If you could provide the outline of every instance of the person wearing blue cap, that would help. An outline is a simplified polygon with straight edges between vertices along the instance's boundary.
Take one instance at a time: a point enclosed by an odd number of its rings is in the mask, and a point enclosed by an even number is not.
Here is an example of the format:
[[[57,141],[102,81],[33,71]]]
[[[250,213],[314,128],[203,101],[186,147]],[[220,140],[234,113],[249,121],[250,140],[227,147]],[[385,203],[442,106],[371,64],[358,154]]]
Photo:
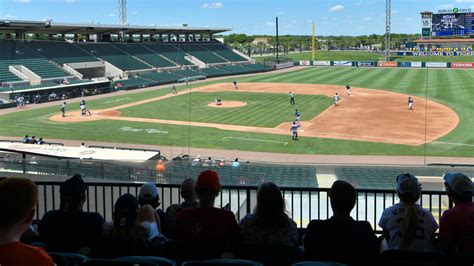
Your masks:
[[[421,188],[417,178],[409,173],[397,176],[397,192],[400,202],[384,210],[379,222],[379,226],[383,229],[383,233],[386,243],[388,249],[396,249],[416,251],[433,250],[434,246],[433,244],[436,230],[439,228],[432,214],[427,210],[422,208],[417,202],[421,194]]]
[[[455,205],[454,207],[444,212],[441,218],[440,222],[439,239],[440,249],[445,252],[452,255],[465,254],[474,254],[474,203],[472,202],[473,192],[474,189],[472,179],[465,175],[460,173],[448,173],[443,176],[446,192],[449,198]]]

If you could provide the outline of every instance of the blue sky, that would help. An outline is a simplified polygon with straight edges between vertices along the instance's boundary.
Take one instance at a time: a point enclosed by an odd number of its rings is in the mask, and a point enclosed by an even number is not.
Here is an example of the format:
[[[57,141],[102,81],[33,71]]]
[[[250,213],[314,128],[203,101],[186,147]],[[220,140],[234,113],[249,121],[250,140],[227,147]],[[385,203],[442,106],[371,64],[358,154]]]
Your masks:
[[[138,25],[162,25],[171,26],[186,23],[193,26],[228,27],[233,28],[232,33],[261,34],[274,34],[274,20],[277,15],[280,19],[280,34],[311,34],[311,20],[317,22],[317,35],[347,35],[380,34],[384,32],[385,24],[385,0],[165,0],[128,0],[127,8],[128,12],[128,23]],[[34,20],[51,19],[57,22],[65,22],[78,23],[91,22],[105,24],[118,24],[118,7],[117,0],[0,0],[0,19],[15,19]],[[392,0],[393,26],[393,32],[402,33],[420,33],[420,17],[419,12],[427,10],[436,11],[440,9],[457,7],[474,9],[474,0]]]

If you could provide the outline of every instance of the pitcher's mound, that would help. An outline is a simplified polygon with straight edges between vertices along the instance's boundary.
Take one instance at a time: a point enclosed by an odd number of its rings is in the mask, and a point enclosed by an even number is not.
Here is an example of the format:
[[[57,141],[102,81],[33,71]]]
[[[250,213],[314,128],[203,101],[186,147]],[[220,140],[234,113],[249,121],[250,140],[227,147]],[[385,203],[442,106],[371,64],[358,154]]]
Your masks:
[[[212,102],[208,104],[209,107],[222,108],[227,108],[242,107],[247,105],[247,103],[246,102],[234,101],[223,101],[220,103],[222,103],[221,105],[217,105],[216,102]]]

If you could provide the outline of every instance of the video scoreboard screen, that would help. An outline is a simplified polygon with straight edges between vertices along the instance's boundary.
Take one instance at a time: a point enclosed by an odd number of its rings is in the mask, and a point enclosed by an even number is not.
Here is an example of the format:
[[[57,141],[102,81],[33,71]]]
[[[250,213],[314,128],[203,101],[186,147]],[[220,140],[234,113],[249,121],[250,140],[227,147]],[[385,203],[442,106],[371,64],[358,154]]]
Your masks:
[[[433,14],[432,33],[433,36],[463,36],[474,35],[474,13],[454,13],[452,14]]]
[[[463,36],[474,35],[474,13],[453,13],[449,14],[433,14],[432,25],[432,36]]]

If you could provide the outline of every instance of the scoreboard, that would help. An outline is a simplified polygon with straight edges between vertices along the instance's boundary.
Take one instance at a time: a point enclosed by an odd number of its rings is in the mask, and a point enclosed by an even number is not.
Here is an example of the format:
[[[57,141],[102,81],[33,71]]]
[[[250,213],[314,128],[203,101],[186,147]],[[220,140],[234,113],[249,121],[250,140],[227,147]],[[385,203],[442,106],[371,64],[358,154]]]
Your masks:
[[[432,21],[432,36],[440,37],[445,36],[465,36],[474,35],[474,13],[448,13],[446,14],[433,14]]]

